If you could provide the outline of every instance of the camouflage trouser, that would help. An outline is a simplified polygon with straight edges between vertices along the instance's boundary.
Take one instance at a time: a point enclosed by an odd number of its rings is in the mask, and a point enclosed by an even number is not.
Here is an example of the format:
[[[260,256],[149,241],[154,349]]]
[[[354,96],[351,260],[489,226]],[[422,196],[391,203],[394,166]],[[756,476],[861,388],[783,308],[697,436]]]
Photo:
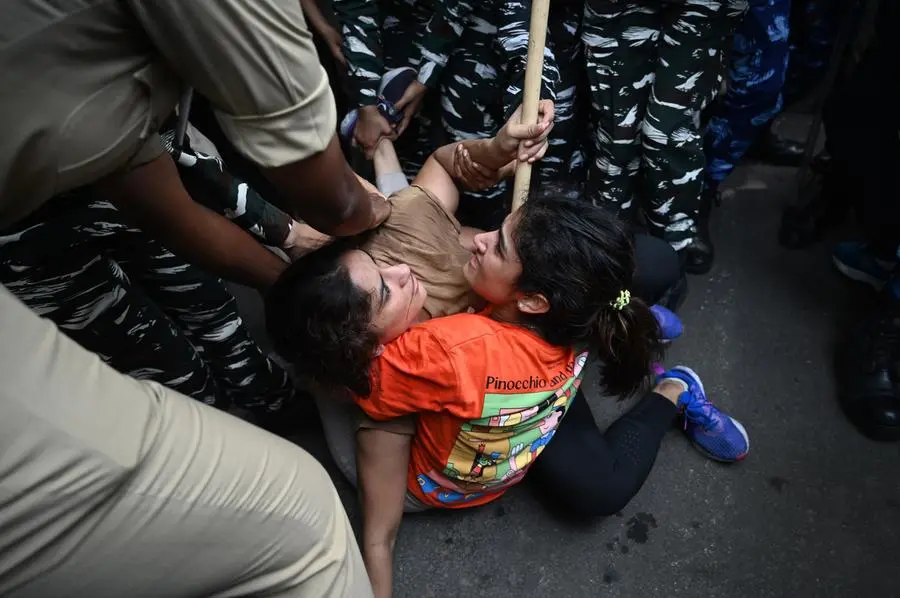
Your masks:
[[[581,25],[583,13],[583,3],[569,0],[551,3],[547,41],[553,52],[559,78],[549,96],[555,101],[555,126],[550,138],[550,146],[546,155],[537,165],[536,176],[538,181],[551,182],[566,180],[576,183],[583,182],[586,172],[583,142],[584,136],[584,125],[580,94],[584,89],[584,57],[581,39]],[[552,75],[552,71],[544,73],[546,78]]]
[[[498,28],[495,24],[483,18],[488,10],[476,12],[470,19],[467,27],[455,49],[450,56],[441,78],[440,91],[441,118],[444,130],[450,141],[487,138],[495,135],[504,122],[504,95],[506,91],[506,79],[497,42]],[[457,217],[465,225],[488,229],[496,228],[510,210],[507,181],[502,181],[495,186],[480,192],[462,192]]]
[[[706,181],[708,185],[718,185],[731,173],[758,135],[781,110],[783,102],[783,90],[788,65],[789,45],[789,23],[791,0],[749,0],[749,12],[736,29],[730,57],[728,90],[713,109],[705,136],[705,146],[707,158]]]
[[[588,0],[585,7],[583,34],[592,98],[594,157],[589,176],[589,194],[593,200],[612,206],[633,217],[633,200],[637,197],[652,234],[665,238],[677,251],[690,243],[696,230],[695,221],[700,204],[705,159],[699,125],[699,112],[715,95],[722,81],[722,55],[730,30],[746,8],[746,0],[685,0],[681,2]]]
[[[395,146],[404,174],[411,180],[415,177],[429,156],[441,143],[439,128],[439,110],[434,92],[429,92],[421,105],[421,109],[402,136],[397,139]],[[403,11],[404,7],[394,2],[395,14],[386,16],[383,23],[382,38],[385,66],[386,70],[404,66],[408,66],[418,70],[421,57],[420,43],[423,35],[425,22],[416,15]]]
[[[0,282],[35,312],[53,321],[61,331],[119,371],[139,379],[153,380],[189,396],[224,409],[232,404],[258,412],[274,411],[293,395],[293,387],[284,371],[263,355],[242,324],[234,299],[219,280],[184,262],[141,231],[127,224],[115,206],[92,197],[89,188],[57,197],[25,221],[0,234]]]
[[[470,18],[462,37],[450,57],[441,82],[440,97],[444,130],[450,140],[478,139],[494,136],[521,102],[528,43],[529,4],[520,0],[513,0],[493,6],[488,2]],[[577,38],[578,21],[552,21],[544,56],[542,97],[555,100],[555,124],[547,154],[535,169],[536,181],[553,181],[575,177],[583,164],[575,115],[577,103],[577,68],[561,69],[555,53],[555,43],[560,43],[568,57],[576,60],[581,47]],[[457,214],[463,224],[488,229],[497,228],[510,210],[509,184],[505,181],[492,188],[478,193],[463,192]]]

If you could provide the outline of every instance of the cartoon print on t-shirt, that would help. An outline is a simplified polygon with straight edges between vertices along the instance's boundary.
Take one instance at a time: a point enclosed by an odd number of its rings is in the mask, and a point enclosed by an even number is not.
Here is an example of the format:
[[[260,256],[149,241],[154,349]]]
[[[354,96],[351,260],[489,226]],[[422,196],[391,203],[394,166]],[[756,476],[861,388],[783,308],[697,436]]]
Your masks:
[[[552,438],[580,385],[586,354],[581,354],[562,371],[553,376],[554,385],[533,377],[526,380],[507,381],[489,377],[488,386],[498,388],[548,388],[542,392],[506,393],[486,393],[482,413],[484,417],[463,424],[442,472],[434,470],[416,475],[421,490],[443,503],[455,503],[472,499],[473,494],[480,496],[485,492],[497,492],[519,481]]]
[[[491,467],[496,466],[497,460],[501,457],[501,453],[497,452],[493,452],[488,455],[485,454],[485,443],[482,442],[476,451],[469,476],[475,478],[480,477],[485,467]]]

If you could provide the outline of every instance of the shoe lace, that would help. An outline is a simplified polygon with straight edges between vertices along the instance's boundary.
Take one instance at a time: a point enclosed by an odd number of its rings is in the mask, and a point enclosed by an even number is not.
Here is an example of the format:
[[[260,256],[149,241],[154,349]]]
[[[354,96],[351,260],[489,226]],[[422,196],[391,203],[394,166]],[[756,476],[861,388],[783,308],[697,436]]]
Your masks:
[[[686,429],[688,421],[695,423],[707,430],[714,429],[720,424],[721,420],[719,412],[711,402],[692,395],[692,399],[685,407],[684,427]]]

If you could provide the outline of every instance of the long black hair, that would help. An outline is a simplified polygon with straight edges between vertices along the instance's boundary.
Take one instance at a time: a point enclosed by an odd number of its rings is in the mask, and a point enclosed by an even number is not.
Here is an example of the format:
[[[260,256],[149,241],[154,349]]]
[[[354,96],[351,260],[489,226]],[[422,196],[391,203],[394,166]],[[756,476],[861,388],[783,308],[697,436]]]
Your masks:
[[[524,203],[515,216],[516,222],[512,236],[523,271],[516,284],[517,290],[524,293],[540,293],[549,301],[549,310],[540,314],[520,314],[522,324],[533,329],[550,343],[561,346],[582,346],[595,352],[602,362],[603,384],[608,392],[624,396],[643,389],[650,378],[651,366],[663,353],[659,326],[648,306],[634,295],[620,310],[614,304],[623,291],[630,291],[635,270],[633,234],[621,220],[606,210],[574,197],[564,189],[544,189]]]
[[[266,296],[265,306],[267,330],[276,351],[293,366],[299,379],[314,388],[346,388],[360,396],[368,396],[371,392],[369,373],[380,340],[371,328],[372,312],[371,296],[352,282],[349,270],[340,260],[346,252],[359,247],[360,239],[339,239],[330,245],[310,253],[292,264],[282,275]]]

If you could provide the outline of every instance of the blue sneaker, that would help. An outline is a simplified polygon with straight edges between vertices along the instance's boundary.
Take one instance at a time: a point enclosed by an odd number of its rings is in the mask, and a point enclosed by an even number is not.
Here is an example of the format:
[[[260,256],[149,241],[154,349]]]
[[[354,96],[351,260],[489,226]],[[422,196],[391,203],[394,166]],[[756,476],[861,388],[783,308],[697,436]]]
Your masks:
[[[880,260],[875,257],[866,243],[860,242],[843,242],[837,244],[833,250],[832,257],[835,267],[848,278],[871,285],[877,290],[881,290],[890,279],[896,266],[896,261],[886,261]]]
[[[403,118],[403,112],[395,109],[394,104],[399,101],[412,82],[416,80],[418,74],[416,70],[410,67],[401,67],[387,71],[381,79],[378,90],[377,105],[380,114],[393,125],[399,124]],[[340,135],[348,140],[352,139],[356,124],[358,120],[358,109],[353,109],[345,116],[340,125]]]
[[[656,319],[660,329],[661,340],[665,343],[669,343],[682,335],[683,331],[683,325],[680,319],[675,313],[664,307],[659,305],[653,305],[650,309]]]
[[[746,457],[749,451],[749,438],[745,429],[738,421],[717,409],[707,398],[700,377],[688,367],[677,366],[657,377],[657,383],[667,379],[679,380],[688,388],[679,398],[678,406],[682,411],[685,432],[697,449],[709,458],[717,461],[729,463],[739,461]]]

